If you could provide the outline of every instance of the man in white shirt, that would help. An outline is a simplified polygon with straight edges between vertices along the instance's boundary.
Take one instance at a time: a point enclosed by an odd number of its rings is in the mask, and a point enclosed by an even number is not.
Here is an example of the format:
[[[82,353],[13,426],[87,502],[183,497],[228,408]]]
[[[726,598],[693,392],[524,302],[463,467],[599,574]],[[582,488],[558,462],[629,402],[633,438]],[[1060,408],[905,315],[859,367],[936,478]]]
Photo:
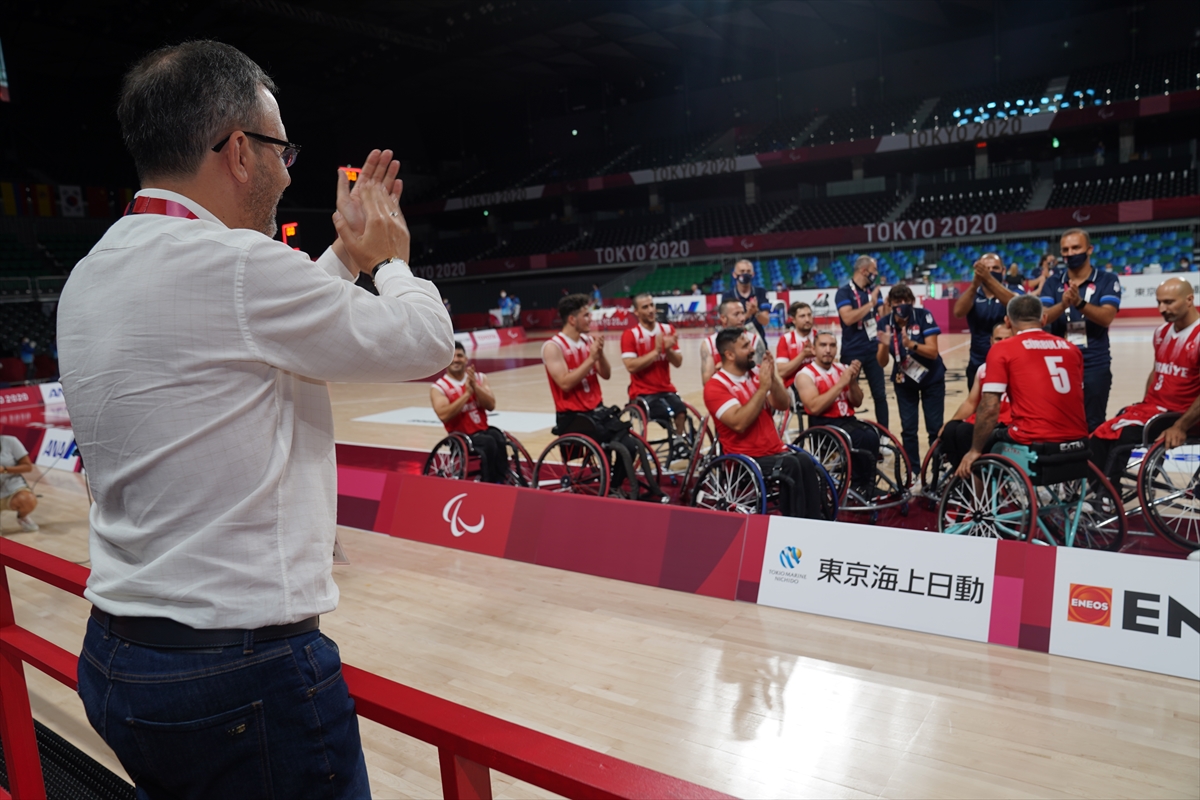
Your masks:
[[[449,364],[453,350],[452,326],[435,287],[408,269],[409,235],[398,206],[401,187],[390,151],[372,151],[352,192],[340,173],[334,222],[339,239],[315,262],[272,237],[276,207],[299,147],[287,141],[271,81],[247,56],[227,45],[202,40],[157,50],[126,74],[117,116],[143,185],[130,209],[75,268],[60,298],[58,337],[64,394],[95,498],[90,515],[91,573],[85,595],[94,605],[79,663],[79,692],[89,718],[146,797],[277,797],[370,795],[357,724],[335,644],[318,631],[318,616],[334,610],[339,595],[331,574],[335,529],[336,483],[332,416],[326,381],[396,382],[428,376]],[[363,269],[373,274],[379,297],[353,285]]]
[[[18,438],[0,434],[0,511],[16,511],[18,526],[22,532],[36,532],[40,528],[29,515],[37,506],[37,499],[26,481],[24,476],[32,471],[33,466],[26,449]]]

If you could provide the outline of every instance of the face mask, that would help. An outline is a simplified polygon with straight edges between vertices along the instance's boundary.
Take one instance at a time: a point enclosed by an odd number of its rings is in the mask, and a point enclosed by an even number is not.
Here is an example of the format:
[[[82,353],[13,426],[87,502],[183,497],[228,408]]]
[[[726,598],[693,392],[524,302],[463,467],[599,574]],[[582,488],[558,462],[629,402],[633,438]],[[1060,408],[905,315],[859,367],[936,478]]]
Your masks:
[[[1088,254],[1085,252],[1066,256],[1064,260],[1069,269],[1077,269],[1083,266],[1088,261]]]
[[[743,285],[747,285],[751,284],[753,280],[753,275],[744,273],[737,276],[737,282]]]
[[[913,317],[912,311],[913,307],[911,304],[902,304],[894,307],[893,314],[894,319],[907,321],[912,319]]]

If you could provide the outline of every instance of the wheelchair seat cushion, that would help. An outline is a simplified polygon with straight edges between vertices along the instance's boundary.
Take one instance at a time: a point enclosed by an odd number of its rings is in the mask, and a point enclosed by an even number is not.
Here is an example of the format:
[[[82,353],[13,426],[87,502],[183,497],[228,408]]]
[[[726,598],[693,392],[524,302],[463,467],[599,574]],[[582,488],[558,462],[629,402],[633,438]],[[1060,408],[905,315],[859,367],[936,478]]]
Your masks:
[[[1090,472],[1089,464],[1092,453],[1087,439],[1058,443],[1037,443],[1025,445],[1001,438],[989,449],[992,453],[1010,458],[1024,469],[1035,486],[1055,484],[1087,477]]]

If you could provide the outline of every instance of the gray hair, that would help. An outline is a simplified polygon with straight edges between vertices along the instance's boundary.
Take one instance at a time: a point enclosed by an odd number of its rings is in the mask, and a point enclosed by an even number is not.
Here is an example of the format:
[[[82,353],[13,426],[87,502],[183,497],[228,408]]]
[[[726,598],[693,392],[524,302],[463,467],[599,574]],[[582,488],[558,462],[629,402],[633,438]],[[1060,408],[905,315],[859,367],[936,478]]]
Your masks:
[[[123,138],[143,182],[150,178],[191,176],[197,171],[204,157],[223,135],[242,126],[258,127],[265,112],[258,87],[276,94],[277,88],[271,79],[254,61],[232,46],[215,41],[199,40],[158,49],[140,59],[125,76],[117,111]]]
[[[854,261],[854,271],[857,272],[865,268],[869,264],[876,264],[875,259],[866,255],[861,255]]]
[[[1043,318],[1044,308],[1040,298],[1034,295],[1018,295],[1010,300],[1006,308],[1007,316],[1014,326],[1018,324],[1022,325],[1039,324]]]

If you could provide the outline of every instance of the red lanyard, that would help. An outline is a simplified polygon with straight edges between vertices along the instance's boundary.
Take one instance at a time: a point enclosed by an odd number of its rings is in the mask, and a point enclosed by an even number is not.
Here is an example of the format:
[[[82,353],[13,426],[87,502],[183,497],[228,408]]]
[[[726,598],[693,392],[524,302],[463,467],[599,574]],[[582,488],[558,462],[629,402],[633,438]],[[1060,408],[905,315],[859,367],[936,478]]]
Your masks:
[[[138,214],[154,214],[191,219],[199,219],[187,207],[175,201],[160,198],[140,196],[127,206],[123,215]]]

